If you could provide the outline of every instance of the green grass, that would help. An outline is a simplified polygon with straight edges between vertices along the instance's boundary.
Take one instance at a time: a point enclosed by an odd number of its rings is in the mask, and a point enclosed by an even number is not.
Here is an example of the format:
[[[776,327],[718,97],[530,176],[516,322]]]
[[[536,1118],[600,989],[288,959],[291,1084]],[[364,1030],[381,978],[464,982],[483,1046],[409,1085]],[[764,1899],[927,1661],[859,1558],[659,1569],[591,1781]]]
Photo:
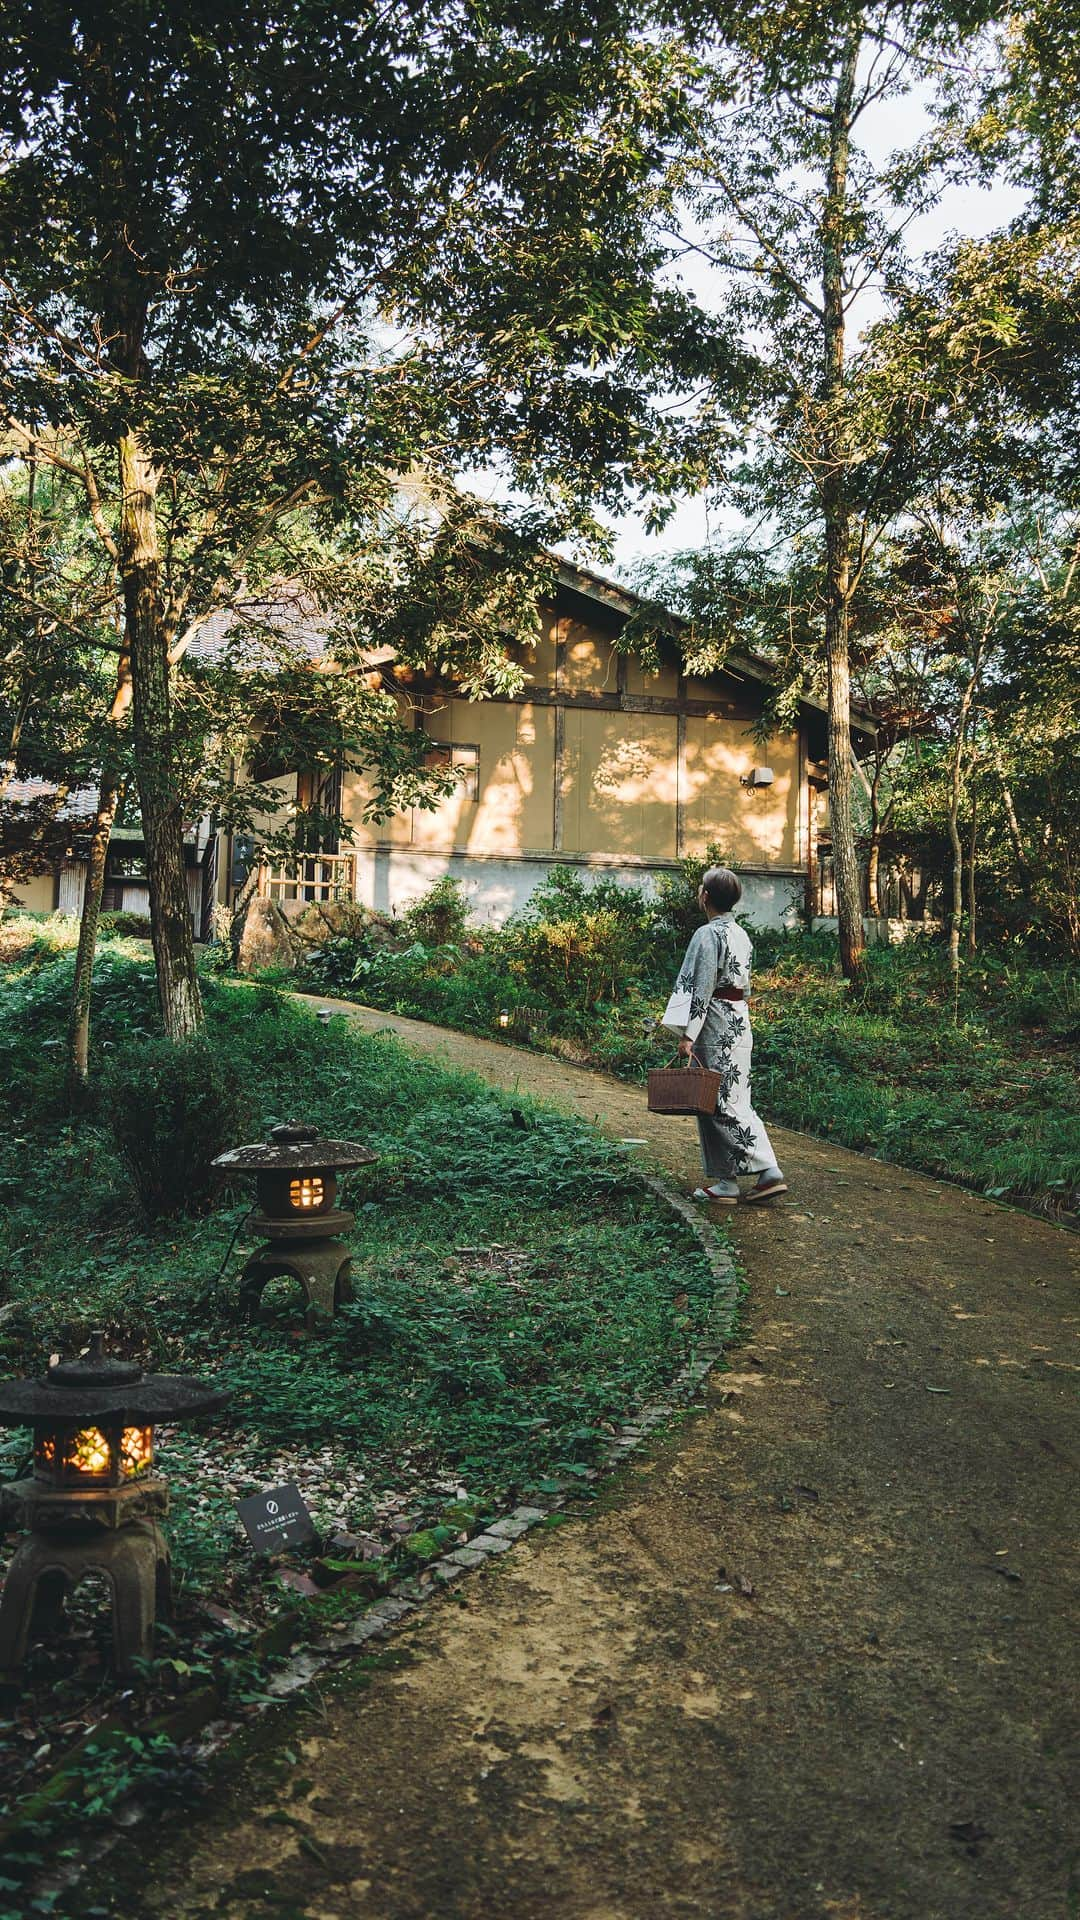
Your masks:
[[[941,947],[916,938],[902,948],[870,950],[861,994],[854,999],[840,978],[833,937],[756,933],[754,1096],[766,1118],[976,1189],[1059,1214],[1080,1208],[1080,974],[1074,964],[1033,961],[1015,946],[964,958],[957,993]],[[628,889],[622,906],[607,881],[605,915],[590,914],[575,897],[553,907],[577,918],[552,922],[563,946],[544,945],[534,924],[475,932],[466,944],[365,953],[348,941],[331,942],[310,964],[308,982],[388,1009],[498,1038],[498,1010],[528,1008],[531,1045],[639,1082],[674,1050],[671,1038],[648,1031],[664,1003],[681,953],[685,928],[669,911],[652,909]],[[565,991],[552,971],[552,952],[565,967]]]
[[[20,941],[9,926],[0,984],[0,1373],[38,1373],[51,1352],[76,1352],[95,1326],[147,1366],[220,1380],[233,1390],[230,1410],[211,1427],[162,1431],[158,1455],[172,1486],[171,1536],[180,1604],[176,1635],[126,1698],[125,1714],[155,1710],[212,1678],[247,1697],[256,1684],[231,1635],[206,1621],[204,1601],[225,1604],[254,1626],[291,1611],[317,1626],[356,1609],[509,1502],[556,1479],[579,1485],[621,1416],[672,1379],[709,1317],[714,1277],[693,1234],[630,1177],[625,1155],[583,1124],[410,1056],[392,1040],[330,1025],[265,987],[206,980],[207,1034],[253,1139],[278,1120],[300,1117],[374,1147],[379,1160],[346,1181],[341,1201],[357,1210],[352,1245],[355,1298],[322,1336],[306,1338],[287,1299],[269,1321],[251,1326],[237,1316],[237,1272],[251,1244],[242,1227],[254,1195],[243,1187],[220,1194],[211,1209],[152,1222],[141,1215],[123,1146],[129,1135],[116,1102],[138,1097],[140,1060],[160,1061],[153,978],[144,947],[107,940],[100,953],[93,1008],[94,1098],[77,1119],[63,1109],[61,1039],[74,958],[42,927]],[[34,1788],[36,1750],[55,1760],[102,1704],[99,1677],[85,1653],[103,1627],[88,1605],[75,1605],[68,1639],[35,1655],[16,1721],[0,1722],[0,1815]],[[300,1598],[250,1553],[233,1510],[237,1497],[289,1480],[300,1483],[320,1527],[368,1535],[368,1554],[348,1588]],[[26,1433],[0,1434],[0,1472],[15,1473],[26,1459]],[[206,1125],[221,1124],[221,1110],[210,1102]],[[148,1137],[160,1116],[146,1109]]]
[[[352,1234],[355,1301],[323,1340],[297,1343],[288,1320],[253,1333],[236,1320],[234,1275],[248,1244],[241,1236],[223,1281],[214,1281],[230,1236],[253,1196],[240,1189],[204,1218],[178,1218],[154,1228],[142,1221],[106,1115],[93,1110],[75,1122],[61,1111],[59,1053],[48,1045],[60,1025],[72,960],[66,955],[6,977],[0,988],[0,1063],[6,1121],[0,1139],[0,1250],[10,1298],[0,1348],[9,1372],[38,1367],[46,1351],[72,1348],[98,1323],[153,1364],[202,1369],[228,1381],[236,1394],[230,1428],[272,1449],[317,1441],[366,1458],[372,1494],[399,1469],[402,1452],[491,1503],[537,1476],[588,1459],[601,1423],[667,1376],[708,1309],[709,1272],[693,1237],[628,1180],[625,1157],[580,1123],[410,1057],[391,1039],[327,1027],[267,988],[206,982],[209,1039],[228,1070],[247,1083],[253,1133],[296,1115],[373,1146],[380,1159],[348,1182],[343,1199],[358,1209]],[[129,1051],[153,1028],[153,983],[144,961],[108,945],[101,955],[93,1023],[99,1062]]]
[[[817,955],[800,955],[797,941],[760,971],[755,1009],[755,1095],[764,1110],[777,1121],[983,1191],[1055,1211],[1076,1209],[1080,1196],[1080,1085],[1077,1078],[1075,981],[1067,969],[1008,967],[991,958],[967,968],[958,1005],[939,949],[871,953],[863,997],[854,1001],[834,970]]]

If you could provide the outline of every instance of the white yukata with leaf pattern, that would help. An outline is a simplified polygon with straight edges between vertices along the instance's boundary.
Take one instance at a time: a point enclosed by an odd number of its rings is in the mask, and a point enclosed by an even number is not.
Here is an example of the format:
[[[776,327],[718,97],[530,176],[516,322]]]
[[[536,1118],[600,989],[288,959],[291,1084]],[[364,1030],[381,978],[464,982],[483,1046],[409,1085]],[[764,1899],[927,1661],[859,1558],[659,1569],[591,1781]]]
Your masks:
[[[697,1062],[721,1073],[722,1079],[716,1114],[697,1116],[703,1168],[709,1181],[771,1171],[777,1160],[764,1125],[751,1104],[752,1035],[747,1000],[732,1001],[719,996],[718,989],[725,986],[749,995],[753,949],[748,935],[728,912],[705,923],[694,934],[660,1023],[692,1041]]]

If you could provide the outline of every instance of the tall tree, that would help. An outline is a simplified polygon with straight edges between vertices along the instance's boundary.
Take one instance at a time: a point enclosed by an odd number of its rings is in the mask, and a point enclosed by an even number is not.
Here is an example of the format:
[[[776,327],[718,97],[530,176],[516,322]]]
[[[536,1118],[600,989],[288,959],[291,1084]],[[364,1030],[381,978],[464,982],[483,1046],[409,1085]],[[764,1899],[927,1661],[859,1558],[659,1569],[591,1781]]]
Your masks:
[[[1080,429],[1080,222],[1030,206],[1006,233],[944,248],[911,283],[891,319],[873,331],[866,346],[865,373],[891,411],[890,434],[909,475],[907,509],[894,530],[893,545],[901,553],[920,550],[940,619],[936,651],[927,661],[928,706],[951,713],[947,818],[953,865],[951,949],[957,964],[963,892],[959,810],[965,762],[974,773],[981,761],[982,818],[992,832],[995,813],[1011,853],[1005,896],[1019,884],[1033,908],[1072,942],[1076,920],[1063,913],[1051,869],[1076,859],[1054,783],[1030,782],[1035,765],[1068,759],[1076,734],[1080,680],[1080,491],[1073,452]],[[968,802],[968,928],[972,938],[977,844],[973,792]],[[1024,834],[1017,793],[1044,809],[1039,833]],[[955,696],[938,697],[952,675]]]
[[[863,947],[861,886],[855,850],[850,723],[852,609],[877,542],[903,492],[904,476],[886,429],[887,409],[866,402],[852,349],[875,304],[903,276],[905,227],[937,199],[945,176],[922,149],[882,159],[867,144],[875,107],[926,86],[974,12],[972,8],[893,5],[872,0],[863,5],[686,9],[706,45],[702,84],[711,108],[688,159],[680,242],[685,254],[716,275],[716,302],[755,365],[750,408],[737,409],[714,383],[706,396],[702,437],[711,447],[715,490],[773,538],[783,534],[805,556],[807,538],[816,533],[818,621],[828,700],[830,808],[843,971],[850,980],[859,972]]]
[[[0,106],[0,286],[6,359],[1,392],[9,429],[29,457],[60,460],[83,485],[88,511],[119,580],[160,1002],[166,1031],[182,1039],[201,1019],[184,870],[176,707],[178,669],[214,611],[244,597],[283,524],[298,512],[334,513],[367,534],[388,511],[396,477],[417,466],[450,479],[460,467],[501,460],[508,480],[548,501],[552,528],[588,525],[591,500],[615,500],[627,484],[678,479],[681,457],[651,406],[649,367],[663,354],[689,367],[718,361],[717,343],[689,324],[690,302],[651,284],[663,251],[650,222],[664,188],[665,144],[686,113],[686,57],[653,33],[633,34],[614,0],[589,10],[561,3],[485,7],[434,0],[373,10],[295,0],[247,0],[223,11],[194,0],[71,7],[57,0],[0,0],[10,79]]]

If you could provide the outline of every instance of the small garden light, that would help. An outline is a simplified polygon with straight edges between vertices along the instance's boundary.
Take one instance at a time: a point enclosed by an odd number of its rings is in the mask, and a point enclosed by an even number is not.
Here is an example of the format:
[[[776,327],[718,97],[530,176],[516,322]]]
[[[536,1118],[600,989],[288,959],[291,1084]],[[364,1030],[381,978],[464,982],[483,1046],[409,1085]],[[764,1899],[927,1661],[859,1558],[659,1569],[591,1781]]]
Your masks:
[[[11,1676],[22,1662],[29,1637],[57,1629],[66,1595],[87,1572],[104,1573],[112,1590],[113,1636],[117,1668],[122,1672],[151,1652],[155,1614],[167,1614],[171,1603],[168,1549],[157,1521],[168,1509],[168,1488],[154,1472],[153,1426],[160,1420],[182,1421],[219,1410],[229,1400],[227,1391],[173,1375],[144,1375],[137,1364],[108,1355],[98,1331],[81,1359],[53,1363],[41,1378],[0,1383],[0,1425],[30,1425],[33,1436],[33,1477],[4,1487],[4,1505],[29,1533],[13,1556],[0,1601],[0,1671]]]
[[[545,1024],[545,1017],[542,1009],[526,1006],[518,1006],[512,1009],[501,1009],[497,1016],[496,1024],[500,1031],[511,1034],[517,1039],[528,1043],[532,1038],[534,1031],[542,1029]]]
[[[300,1283],[306,1302],[306,1325],[312,1331],[320,1314],[332,1316],[338,1304],[348,1296],[349,1252],[340,1235],[354,1225],[354,1213],[336,1207],[338,1170],[372,1162],[378,1157],[361,1144],[325,1137],[317,1127],[291,1123],[273,1127],[264,1142],[239,1147],[217,1157],[213,1165],[231,1172],[255,1172],[260,1209],[252,1217],[253,1230],[265,1236],[265,1242],[246,1263],[241,1281],[243,1304],[253,1315],[269,1279],[288,1274]]]

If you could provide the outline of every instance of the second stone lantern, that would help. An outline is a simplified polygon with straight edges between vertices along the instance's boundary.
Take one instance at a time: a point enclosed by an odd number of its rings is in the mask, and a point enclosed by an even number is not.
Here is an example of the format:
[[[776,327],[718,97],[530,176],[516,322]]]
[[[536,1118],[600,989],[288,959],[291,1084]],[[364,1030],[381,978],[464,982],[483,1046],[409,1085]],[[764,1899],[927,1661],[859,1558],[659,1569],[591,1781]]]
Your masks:
[[[305,1322],[310,1332],[322,1317],[331,1317],[340,1303],[349,1298],[350,1254],[342,1235],[353,1226],[355,1214],[336,1207],[337,1172],[376,1161],[376,1154],[358,1143],[328,1138],[314,1126],[291,1123],[272,1127],[265,1141],[239,1147],[220,1155],[213,1164],[228,1173],[256,1173],[259,1208],[249,1222],[254,1231],[266,1237],[246,1263],[241,1280],[241,1302],[253,1316],[268,1280],[285,1274],[298,1280],[306,1302]]]

